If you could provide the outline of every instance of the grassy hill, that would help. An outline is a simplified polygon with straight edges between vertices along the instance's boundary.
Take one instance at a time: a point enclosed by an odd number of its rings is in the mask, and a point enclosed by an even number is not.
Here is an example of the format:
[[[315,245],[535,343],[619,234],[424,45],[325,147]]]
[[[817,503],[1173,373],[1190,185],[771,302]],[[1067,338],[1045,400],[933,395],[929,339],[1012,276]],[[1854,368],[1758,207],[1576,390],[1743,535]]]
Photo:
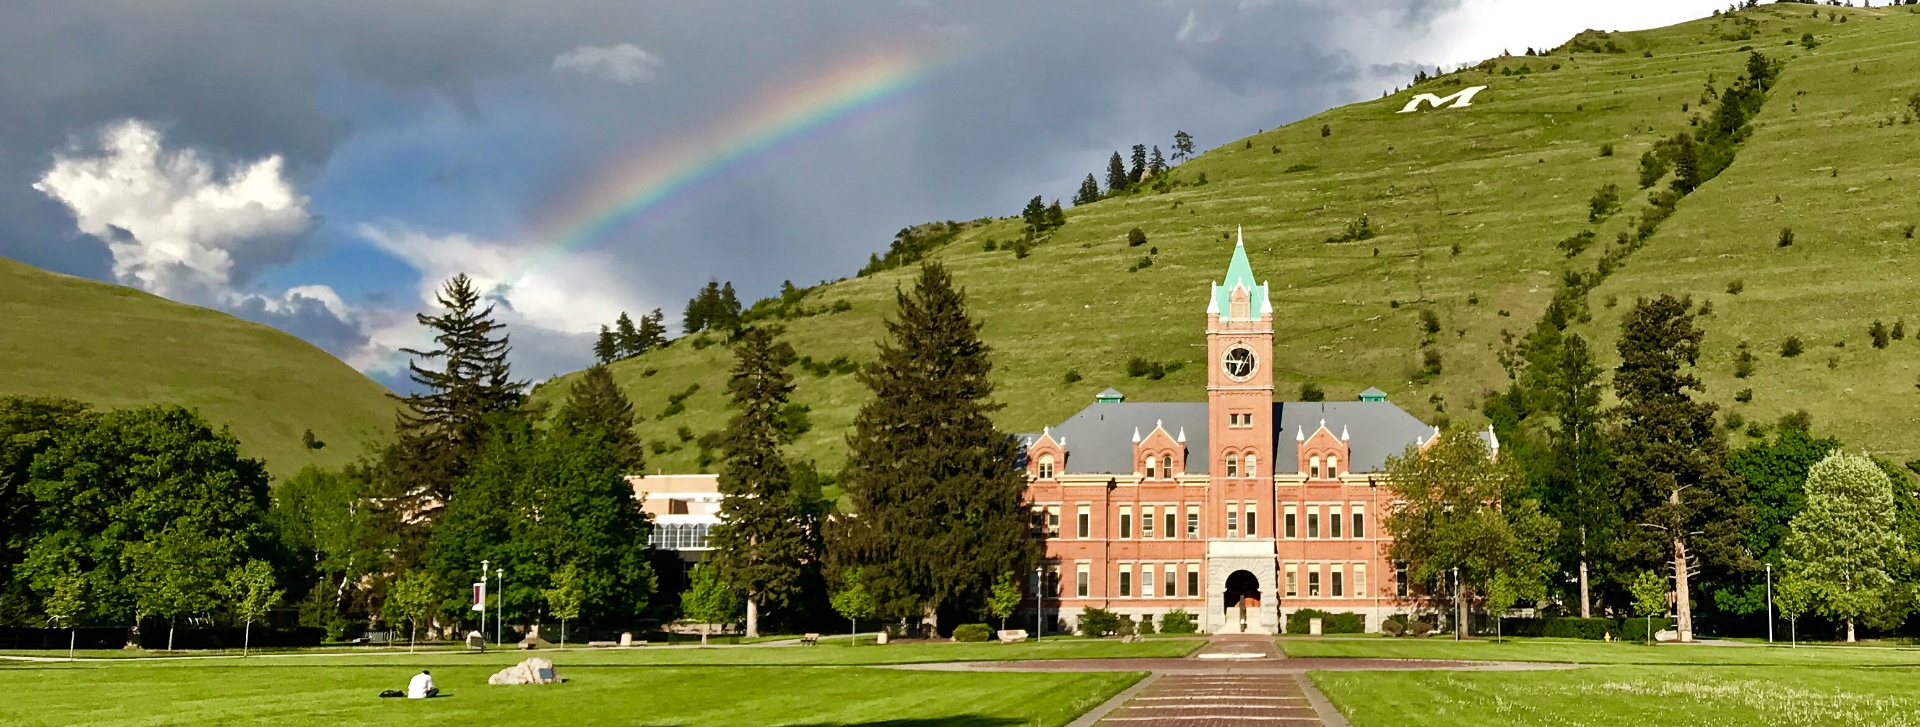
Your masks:
[[[1507,381],[1498,359],[1507,339],[1531,330],[1569,271],[1588,273],[1615,247],[1626,262],[1589,293],[1590,319],[1573,326],[1612,361],[1619,320],[1637,296],[1675,292],[1713,303],[1701,367],[1708,397],[1751,421],[1805,409],[1819,431],[1901,461],[1918,457],[1920,327],[1883,349],[1869,345],[1872,321],[1920,326],[1912,226],[1920,216],[1920,75],[1920,15],[1911,7],[1865,9],[1789,4],[1771,6],[1644,32],[1582,35],[1547,57],[1504,57],[1385,98],[1346,106],[1212,150],[1171,171],[1172,188],[1119,196],[1068,210],[1068,223],[1021,258],[1006,247],[1021,234],[1018,218],[969,226],[929,255],[952,268],[995,350],[1001,426],[1020,432],[1059,422],[1111,385],[1137,400],[1198,400],[1204,397],[1203,326],[1207,284],[1224,274],[1236,226],[1243,227],[1255,273],[1271,282],[1276,310],[1276,364],[1283,393],[1311,381],[1339,400],[1375,385],[1421,418],[1477,421],[1477,402]],[[1623,247],[1614,242],[1649,206],[1638,182],[1641,154],[1712,112],[1708,86],[1723,90],[1740,76],[1752,49],[1786,64],[1731,167],[1687,197],[1644,244]],[[699,469],[694,437],[725,425],[724,384],[731,353],[696,337],[614,366],[646,421],[637,430],[658,449],[649,464],[673,472]],[[801,306],[818,314],[786,321],[786,337],[805,357],[868,361],[911,266],[813,288]],[[852,375],[800,373],[796,399],[812,407],[813,430],[794,446],[798,455],[835,468],[843,461],[843,435],[866,394]],[[1446,94],[1485,84],[1470,107],[1397,113],[1415,93]],[[1438,314],[1441,373],[1423,376],[1424,309]],[[1590,224],[1588,199],[1608,182],[1622,190],[1623,211]],[[1126,374],[1133,357],[1180,366],[1158,380]],[[1590,229],[1595,242],[1570,258],[1555,243]],[[1758,356],[1751,379],[1733,376],[1741,342]],[[1331,243],[1364,214],[1375,238]],[[1778,354],[1788,335],[1801,338],[1807,353],[1789,359]],[[562,377],[538,393],[543,399],[561,396],[573,377]],[[1126,233],[1137,225],[1150,242],[1130,248]],[[699,386],[671,416],[669,398]],[[1795,233],[1792,246],[1777,245],[1786,226]]]
[[[395,408],[382,387],[330,355],[288,334],[208,309],[177,303],[126,287],[59,275],[0,257],[0,394],[71,397],[105,409],[160,403],[193,406],[216,426],[229,425],[249,455],[264,459],[276,476],[286,477],[308,463],[339,467],[359,454],[368,440],[390,429]],[[303,433],[310,428],[325,447],[311,450],[302,445]]]

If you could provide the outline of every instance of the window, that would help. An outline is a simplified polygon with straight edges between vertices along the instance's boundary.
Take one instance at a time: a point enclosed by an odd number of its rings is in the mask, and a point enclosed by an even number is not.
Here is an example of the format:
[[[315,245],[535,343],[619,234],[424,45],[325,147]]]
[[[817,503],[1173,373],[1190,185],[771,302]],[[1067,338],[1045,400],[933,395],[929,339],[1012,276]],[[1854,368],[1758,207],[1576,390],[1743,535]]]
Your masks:
[[[1178,515],[1174,506],[1167,506],[1164,510],[1164,521],[1163,538],[1177,538],[1177,519]]]
[[[1344,594],[1343,585],[1344,565],[1335,565],[1331,566],[1331,597],[1342,597]]]
[[[1407,566],[1405,562],[1397,562],[1394,564],[1395,572],[1395,592],[1397,597],[1406,598],[1409,593]]]
[[[1157,459],[1153,456],[1149,455],[1145,460],[1144,470],[1146,479],[1157,479],[1157,471],[1156,467]]]
[[[684,550],[707,549],[708,524],[698,523],[669,523],[655,525],[650,536],[650,543],[653,548],[664,550]]]
[[[1352,591],[1355,597],[1366,597],[1366,565],[1362,563],[1357,563],[1352,566]]]
[[[1132,516],[1131,505],[1121,505],[1119,509],[1119,537],[1122,539],[1130,539],[1132,536]]]
[[[1298,566],[1295,564],[1288,564],[1285,568],[1285,597],[1296,597],[1298,594]]]
[[[1085,598],[1089,595],[1090,587],[1090,578],[1089,565],[1085,563],[1077,564],[1076,581],[1076,595],[1081,598]]]
[[[1166,597],[1172,597],[1176,596],[1176,569],[1174,565],[1169,564],[1164,567],[1163,577],[1162,594]]]
[[[1047,532],[1048,536],[1057,538],[1060,534],[1061,516],[1061,507],[1057,505],[1047,506]]]
[[[1161,460],[1163,476],[1166,479],[1174,479],[1175,475],[1173,464],[1173,458],[1169,455],[1164,455]]]
[[[1053,479],[1054,475],[1054,457],[1050,454],[1044,454],[1039,458],[1038,471],[1038,478],[1044,480]]]
[[[1132,594],[1132,567],[1130,564],[1122,565],[1118,575],[1119,591],[1119,595],[1123,597],[1130,597]]]
[[[1083,539],[1090,538],[1090,505],[1079,505],[1077,511],[1077,537]]]
[[[1320,573],[1317,565],[1309,565],[1307,574],[1308,584],[1308,597],[1319,597],[1321,594],[1321,584]]]
[[[1227,455],[1225,462],[1225,477],[1230,478],[1234,478],[1238,477],[1238,457],[1233,455]]]
[[[1327,466],[1327,478],[1337,478],[1339,474],[1339,461],[1337,456],[1329,456]]]
[[[1311,459],[1311,463],[1310,476],[1315,479],[1320,478],[1320,466],[1321,460],[1319,456],[1313,456]]]
[[[1144,597],[1151,597],[1155,595],[1154,584],[1154,570],[1152,564],[1147,564],[1142,566],[1140,575],[1141,581],[1140,595]]]
[[[1365,538],[1365,530],[1363,506],[1355,504],[1352,508],[1352,512],[1351,517],[1352,521],[1351,536],[1356,539]]]
[[[1229,503],[1226,515],[1226,521],[1227,537],[1232,538],[1238,537],[1238,505]]]
[[[1257,455],[1251,453],[1246,455],[1245,462],[1245,477],[1250,478],[1254,478],[1258,476],[1257,467]]]
[[[1045,571],[1045,575],[1046,581],[1043,592],[1057,599],[1061,596],[1060,586],[1061,585],[1059,564],[1047,564]]]
[[[1245,533],[1248,538],[1258,537],[1257,528],[1257,520],[1254,503],[1246,503],[1244,516],[1245,524]]]
[[[1189,564],[1187,567],[1187,597],[1195,597],[1200,595],[1200,575],[1197,565]]]
[[[1309,507],[1306,517],[1307,523],[1307,533],[1306,537],[1310,539],[1315,539],[1320,537],[1320,523],[1318,507]]]
[[[1144,539],[1149,539],[1153,537],[1155,524],[1154,508],[1151,506],[1143,506],[1141,514],[1141,537]]]
[[[1189,506],[1187,514],[1186,535],[1188,539],[1197,539],[1200,537],[1199,532],[1199,512],[1197,506]]]
[[[1328,520],[1330,529],[1330,533],[1329,537],[1337,539],[1342,537],[1342,514],[1338,506],[1330,507]]]
[[[1031,509],[1030,525],[1030,529],[1033,534],[1037,536],[1044,536],[1046,532],[1046,508],[1042,506],[1036,506]]]

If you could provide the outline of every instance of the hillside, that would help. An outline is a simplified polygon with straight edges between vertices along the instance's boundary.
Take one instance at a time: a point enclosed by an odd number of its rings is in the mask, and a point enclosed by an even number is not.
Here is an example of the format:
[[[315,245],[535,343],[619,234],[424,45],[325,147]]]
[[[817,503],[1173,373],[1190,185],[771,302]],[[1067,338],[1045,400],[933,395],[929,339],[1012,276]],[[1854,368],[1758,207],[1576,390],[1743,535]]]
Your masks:
[[[215,311],[166,300],[131,288],[51,273],[15,261],[0,259],[0,393],[71,397],[105,409],[159,403],[195,406],[214,426],[229,425],[249,455],[264,459],[275,476],[286,477],[308,463],[338,467],[355,458],[370,439],[390,429],[395,409],[384,388],[328,354],[288,334]],[[310,428],[325,447],[310,450],[303,445],[303,433]]]
[[[1752,421],[1805,409],[1819,431],[1902,462],[1920,455],[1911,433],[1920,408],[1920,329],[1880,350],[1869,344],[1872,321],[1920,326],[1920,287],[1914,286],[1912,226],[1920,217],[1920,110],[1920,15],[1911,7],[1865,9],[1789,4],[1635,33],[1587,33],[1547,57],[1507,56],[1381,99],[1341,107],[1210,151],[1172,170],[1173,188],[1118,196],[1068,210],[1068,223],[1022,258],[1004,247],[1020,235],[1017,217],[968,228],[928,256],[951,267],[995,351],[1001,426],[1028,432],[1062,420],[1111,385],[1135,400],[1198,400],[1204,396],[1202,354],[1205,290],[1224,272],[1236,226],[1243,227],[1255,272],[1273,284],[1281,391],[1314,381],[1336,400],[1376,385],[1423,420],[1483,421],[1476,404],[1507,381],[1498,359],[1507,338],[1531,331],[1569,271],[1590,274],[1605,254],[1625,263],[1589,292],[1591,319],[1574,325],[1610,361],[1620,319],[1636,296],[1675,292],[1713,303],[1700,370],[1710,399]],[[1637,246],[1614,243],[1649,206],[1639,181],[1641,155],[1703,116],[1743,70],[1754,48],[1785,65],[1731,166],[1678,203],[1671,217]],[[698,469],[696,436],[725,425],[723,390],[731,353],[696,338],[614,365],[644,418],[637,430],[659,450],[648,463],[672,472]],[[822,313],[785,321],[787,340],[812,359],[868,360],[910,266],[813,288],[802,305]],[[812,408],[813,429],[794,450],[828,468],[841,464],[844,434],[865,394],[853,375],[800,372],[796,399]],[[1398,113],[1417,92],[1441,95],[1483,84],[1471,106]],[[1441,373],[1424,377],[1422,310],[1438,314]],[[1623,211],[1590,224],[1588,202],[1608,182],[1620,189]],[[1158,380],[1126,374],[1132,357],[1181,366]],[[1359,242],[1329,243],[1364,214],[1376,236]],[[1737,346],[1745,340],[1757,357],[1752,378],[1735,379]],[[1568,258],[1555,243],[1590,229],[1596,241]],[[1778,354],[1787,336],[1799,336],[1808,352],[1789,359]],[[681,412],[668,416],[669,398],[695,385]],[[1129,248],[1126,233],[1138,225],[1149,245]],[[562,395],[572,376],[539,391],[542,398]],[[1795,233],[1792,246],[1777,245],[1783,227]],[[1152,266],[1129,271],[1155,247]]]

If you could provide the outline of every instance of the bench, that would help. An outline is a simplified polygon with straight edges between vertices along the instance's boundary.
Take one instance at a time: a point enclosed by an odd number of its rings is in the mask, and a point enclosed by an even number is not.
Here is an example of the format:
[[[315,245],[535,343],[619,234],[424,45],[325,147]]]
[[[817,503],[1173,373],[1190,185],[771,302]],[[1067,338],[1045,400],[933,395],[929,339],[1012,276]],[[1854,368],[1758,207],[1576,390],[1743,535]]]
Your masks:
[[[801,638],[801,644],[811,646],[816,646],[820,638],[820,634],[816,633],[805,633]]]

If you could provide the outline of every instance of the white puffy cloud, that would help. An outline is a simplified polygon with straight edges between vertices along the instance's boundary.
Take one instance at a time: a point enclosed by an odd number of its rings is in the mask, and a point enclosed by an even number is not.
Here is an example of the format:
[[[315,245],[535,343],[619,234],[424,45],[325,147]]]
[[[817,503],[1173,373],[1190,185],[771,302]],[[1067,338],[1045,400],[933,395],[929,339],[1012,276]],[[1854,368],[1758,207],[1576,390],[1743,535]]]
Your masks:
[[[657,81],[659,70],[664,66],[664,59],[629,42],[610,46],[595,46],[583,45],[557,55],[552,62],[551,72],[568,71],[629,85]]]
[[[159,132],[141,120],[125,120],[101,130],[96,148],[75,147],[55,155],[54,163],[33,187],[69,207],[80,230],[106,242],[113,259],[113,273],[120,281],[168,297],[202,303],[216,302],[236,281],[236,259],[283,255],[314,223],[303,197],[283,175],[281,158],[276,155],[221,170],[191,149],[167,150]]]

